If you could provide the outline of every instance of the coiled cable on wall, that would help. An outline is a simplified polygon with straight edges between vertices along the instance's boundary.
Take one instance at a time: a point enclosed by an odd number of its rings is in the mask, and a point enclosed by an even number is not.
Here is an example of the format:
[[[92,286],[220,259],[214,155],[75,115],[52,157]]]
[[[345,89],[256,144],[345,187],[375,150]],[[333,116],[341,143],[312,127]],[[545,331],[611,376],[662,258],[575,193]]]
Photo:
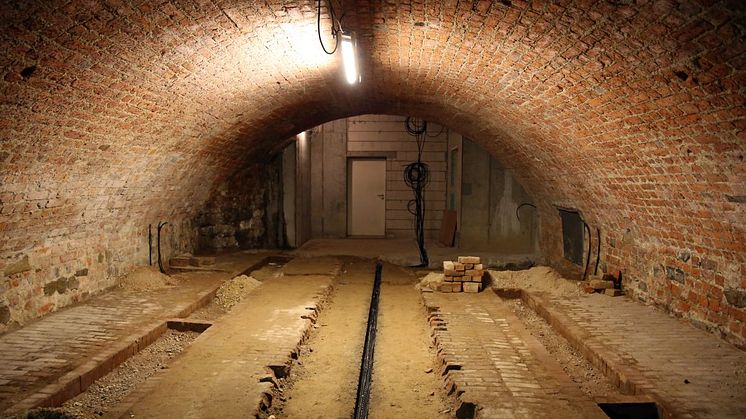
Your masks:
[[[518,220],[520,221],[519,211],[522,207],[527,206],[529,206],[535,209],[537,208],[536,205],[533,204],[528,202],[525,202],[521,204],[516,208],[515,213]]]
[[[427,164],[422,161],[422,155],[426,138],[427,126],[427,121],[411,117],[407,117],[405,124],[408,133],[416,138],[417,146],[417,160],[404,167],[404,179],[405,183],[413,192],[414,198],[408,202],[408,211],[415,216],[415,233],[420,255],[420,266],[429,266],[429,260],[425,244],[425,210],[424,191],[429,181],[429,168]]]

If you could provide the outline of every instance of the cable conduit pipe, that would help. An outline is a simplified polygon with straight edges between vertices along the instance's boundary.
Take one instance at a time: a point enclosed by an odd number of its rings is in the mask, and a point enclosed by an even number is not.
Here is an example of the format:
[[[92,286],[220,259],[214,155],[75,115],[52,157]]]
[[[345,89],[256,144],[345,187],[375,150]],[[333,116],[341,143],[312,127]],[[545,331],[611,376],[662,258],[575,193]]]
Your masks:
[[[149,224],[148,229],[149,229],[148,234],[149,254],[149,266],[152,266],[152,224]]]
[[[160,272],[165,274],[166,273],[164,269],[162,264],[161,253],[161,231],[163,227],[169,223],[167,222],[159,222],[157,226],[157,260]]]
[[[376,336],[378,309],[381,283],[382,263],[380,260],[376,262],[375,271],[375,275],[370,305],[363,353],[361,363],[354,415],[354,419],[367,419],[368,415],[368,407],[370,399],[370,393],[372,381],[372,375]]]
[[[582,279],[584,281],[586,280],[588,271],[591,253],[591,248],[592,244],[591,235],[592,234],[590,228],[587,223],[583,220],[584,229],[587,231],[588,235],[588,247],[585,266]]]
[[[598,269],[600,261],[601,240],[601,235],[600,230],[597,226],[596,230],[597,232],[597,252],[595,266],[594,271],[594,275],[598,275]]]

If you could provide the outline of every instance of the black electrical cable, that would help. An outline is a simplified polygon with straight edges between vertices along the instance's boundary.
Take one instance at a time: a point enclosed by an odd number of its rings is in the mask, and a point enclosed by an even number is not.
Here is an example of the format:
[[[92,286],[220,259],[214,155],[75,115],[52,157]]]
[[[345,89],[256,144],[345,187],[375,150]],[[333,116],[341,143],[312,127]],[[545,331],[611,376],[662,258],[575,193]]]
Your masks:
[[[520,208],[521,208],[524,206],[530,206],[534,208],[534,209],[538,208],[534,204],[526,202],[519,205],[516,209],[515,213],[518,220],[520,221],[519,212]]]
[[[149,266],[152,266],[152,224],[149,224],[149,233],[148,237],[149,249]]]
[[[413,190],[414,199],[410,200],[408,204],[408,211],[415,216],[415,234],[420,254],[420,267],[429,266],[429,260],[425,244],[425,208],[424,191],[429,181],[429,168],[427,164],[422,161],[422,155],[426,138],[427,126],[427,121],[411,117],[407,117],[405,123],[407,132],[416,138],[418,152],[417,161],[411,163],[404,168],[404,180],[406,185]]]
[[[598,271],[598,268],[600,260],[601,240],[601,235],[600,230],[597,226],[596,231],[597,229],[597,254],[595,266],[594,271],[594,275],[597,275]]]
[[[324,52],[329,55],[333,55],[336,51],[339,45],[339,41],[338,32],[341,32],[341,22],[337,21],[331,0],[329,0],[328,4],[329,12],[332,22],[331,34],[335,42],[333,50],[329,51],[326,48],[323,42],[321,34],[321,0],[317,0],[317,32],[320,43]],[[338,24],[338,27],[335,27],[335,24]]]
[[[159,222],[157,226],[157,260],[160,272],[165,274],[166,273],[163,267],[161,257],[161,231],[163,227],[169,223],[167,222]]]
[[[438,133],[434,135],[432,135],[428,134],[427,136],[431,138],[434,138],[439,136],[445,131],[445,127],[441,126],[441,127]]]
[[[583,274],[582,280],[584,281],[586,279],[588,270],[591,252],[592,241],[591,238],[591,232],[590,228],[587,223],[586,224],[584,220],[583,223],[584,227],[587,231],[588,235],[588,248],[585,267]]]
[[[368,407],[370,399],[370,393],[372,382],[372,375],[375,347],[377,327],[378,310],[380,293],[382,268],[382,261],[376,261],[374,282],[369,309],[368,320],[359,375],[359,379],[354,414],[354,419],[366,419],[368,416]]]
[[[417,118],[407,117],[405,121],[406,128],[408,133],[414,136],[425,134],[427,130],[427,121],[418,119]]]

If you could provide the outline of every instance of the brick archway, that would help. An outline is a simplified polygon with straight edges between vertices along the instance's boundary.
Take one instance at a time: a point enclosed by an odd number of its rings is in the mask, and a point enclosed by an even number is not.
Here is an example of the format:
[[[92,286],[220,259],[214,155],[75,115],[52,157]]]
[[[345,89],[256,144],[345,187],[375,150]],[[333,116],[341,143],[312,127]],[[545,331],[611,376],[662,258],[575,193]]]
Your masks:
[[[609,269],[622,268],[636,294],[722,331],[733,339],[744,339],[746,312],[723,293],[744,292],[746,271],[744,136],[746,131],[743,6],[735,0],[704,6],[692,1],[661,1],[632,6],[623,2],[435,2],[402,4],[345,2],[345,25],[359,34],[364,83],[353,90],[343,84],[336,59],[315,53],[315,2],[178,2],[155,5],[149,2],[38,2],[27,5],[5,3],[0,7],[3,51],[1,174],[3,265],[7,267],[28,254],[36,271],[27,275],[35,288],[54,278],[55,267],[74,271],[74,258],[91,258],[100,277],[127,267],[140,252],[132,243],[142,239],[142,220],[189,220],[217,183],[262,146],[329,120],[360,113],[404,113],[435,119],[476,140],[513,170],[544,205],[546,252],[556,254],[558,247],[549,213],[553,204],[581,208],[591,223],[604,231],[604,260]],[[31,310],[41,310],[48,302],[40,299]],[[108,256],[107,247],[121,249]]]

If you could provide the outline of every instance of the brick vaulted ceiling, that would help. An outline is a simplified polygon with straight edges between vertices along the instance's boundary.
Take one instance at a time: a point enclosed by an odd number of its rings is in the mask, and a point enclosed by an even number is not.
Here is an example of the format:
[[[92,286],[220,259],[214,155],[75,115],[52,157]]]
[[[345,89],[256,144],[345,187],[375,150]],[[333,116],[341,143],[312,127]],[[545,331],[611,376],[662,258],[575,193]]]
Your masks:
[[[412,114],[435,120],[478,141],[516,174],[541,203],[581,208],[588,219],[612,234],[636,234],[637,249],[676,253],[683,248],[720,262],[721,275],[746,277],[744,197],[746,193],[746,32],[743,1],[567,1],[343,1],[344,27],[359,36],[363,84],[351,88],[343,82],[338,55],[324,56],[316,38],[316,2],[225,0],[126,1],[115,0],[1,1],[0,24],[2,42],[0,98],[0,191],[2,250],[10,253],[40,245],[51,236],[64,237],[126,220],[154,217],[189,217],[200,208],[216,183],[261,150],[300,131],[337,118],[364,113]]]

